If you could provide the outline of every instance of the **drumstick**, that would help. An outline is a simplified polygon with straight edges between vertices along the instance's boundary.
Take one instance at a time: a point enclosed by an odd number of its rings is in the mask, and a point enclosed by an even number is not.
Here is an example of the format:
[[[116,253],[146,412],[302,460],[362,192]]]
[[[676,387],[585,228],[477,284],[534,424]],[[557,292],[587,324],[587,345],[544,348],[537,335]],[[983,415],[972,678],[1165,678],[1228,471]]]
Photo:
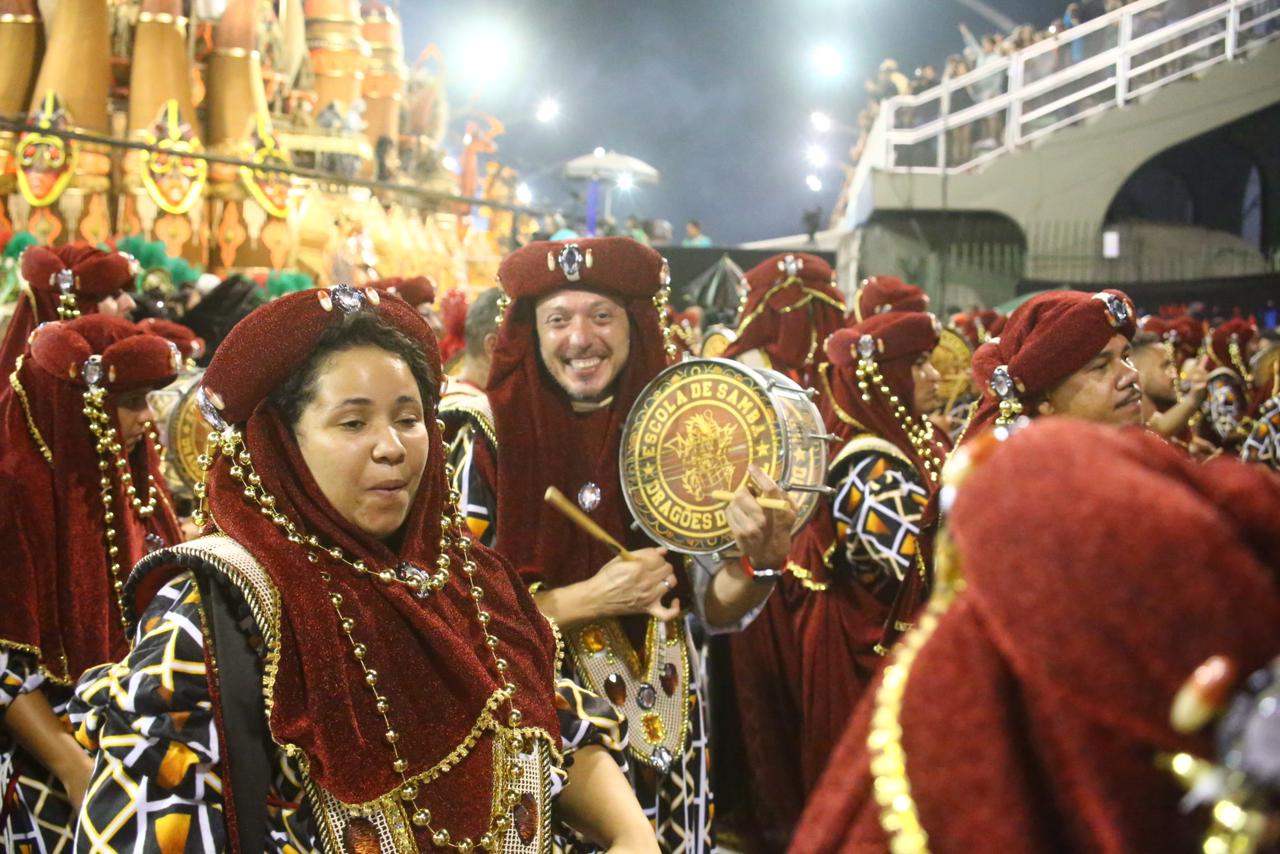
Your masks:
[[[545,501],[557,509],[589,534],[612,549],[625,560],[634,560],[633,555],[620,543],[572,503],[555,486],[549,486],[544,495]]]
[[[766,497],[762,496],[755,496],[756,501],[763,507],[767,509],[781,510],[790,509],[791,505],[786,500]],[[720,501],[730,502],[734,499],[735,493],[724,490],[712,490],[711,497]]]

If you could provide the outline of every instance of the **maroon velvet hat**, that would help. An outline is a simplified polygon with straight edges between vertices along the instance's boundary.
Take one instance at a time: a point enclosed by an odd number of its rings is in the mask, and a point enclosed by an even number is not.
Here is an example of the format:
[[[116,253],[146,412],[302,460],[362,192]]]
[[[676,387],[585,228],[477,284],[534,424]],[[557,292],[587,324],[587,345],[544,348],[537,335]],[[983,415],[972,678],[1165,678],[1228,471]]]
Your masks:
[[[423,275],[412,277],[392,277],[372,282],[371,286],[382,292],[402,298],[411,305],[416,306],[434,301],[436,294],[436,286],[434,281],[431,277]]]
[[[88,315],[76,319],[42,324],[30,336],[29,347],[33,364],[50,375],[62,381],[85,386],[97,385],[111,392],[160,387],[172,382],[182,368],[182,357],[176,345],[161,336],[144,331],[123,317]]]
[[[628,299],[651,298],[670,281],[665,260],[656,250],[624,236],[533,242],[503,258],[498,273],[499,284],[511,299],[536,298],[567,288],[607,292]]]
[[[33,246],[25,250],[20,259],[22,276],[31,288],[59,293],[64,291],[95,300],[122,291],[133,291],[135,286],[135,267],[128,255],[99,250],[84,241],[57,247]]]
[[[894,311],[910,311],[923,312],[928,310],[929,297],[920,287],[906,283],[897,276],[870,276],[862,281],[852,300],[852,311],[856,321],[863,321],[878,313]]]
[[[437,365],[436,344],[428,326],[412,306],[400,299],[385,299],[377,289],[340,285],[327,289],[310,289],[289,294],[270,303],[272,311],[254,311],[235,326],[219,346],[202,380],[202,395],[223,420],[230,423],[240,423],[248,419],[260,402],[307,358],[326,329],[345,314],[372,306],[382,319],[420,345],[429,354],[428,364]],[[254,357],[269,353],[271,358]]]
[[[881,362],[930,351],[937,345],[940,331],[939,323],[933,315],[918,311],[897,311],[874,315],[861,322],[835,332],[826,340],[827,359],[838,368],[848,368],[860,359],[859,346],[869,346],[874,359]],[[869,344],[861,344],[864,337],[869,337]]]
[[[1217,326],[1210,334],[1206,343],[1208,352],[1215,365],[1230,368],[1244,375],[1248,373],[1245,364],[1247,360],[1245,349],[1257,333],[1256,325],[1251,321],[1240,318],[1234,318]],[[1232,348],[1235,344],[1235,353],[1233,358]]]
[[[137,322],[137,326],[145,332],[161,336],[177,346],[184,359],[198,359],[205,353],[205,341],[186,325],[158,318],[146,318]]]

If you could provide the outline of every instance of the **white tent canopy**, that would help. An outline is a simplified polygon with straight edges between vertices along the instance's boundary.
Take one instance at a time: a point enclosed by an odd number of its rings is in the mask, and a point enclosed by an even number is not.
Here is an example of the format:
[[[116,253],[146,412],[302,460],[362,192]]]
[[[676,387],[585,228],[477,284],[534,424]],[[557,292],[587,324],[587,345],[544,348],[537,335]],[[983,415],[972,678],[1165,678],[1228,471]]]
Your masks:
[[[630,175],[632,180],[636,183],[656,184],[660,179],[660,172],[649,164],[637,158],[613,151],[598,150],[596,152],[575,158],[565,165],[564,174],[566,178],[591,179],[616,179],[622,175]]]

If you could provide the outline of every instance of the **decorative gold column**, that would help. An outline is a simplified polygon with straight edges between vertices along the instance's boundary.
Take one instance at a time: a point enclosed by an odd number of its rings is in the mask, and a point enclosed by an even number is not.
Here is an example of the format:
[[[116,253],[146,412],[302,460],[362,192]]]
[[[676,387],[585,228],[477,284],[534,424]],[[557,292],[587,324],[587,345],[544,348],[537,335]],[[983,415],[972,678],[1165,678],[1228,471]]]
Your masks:
[[[291,177],[271,168],[291,165],[289,154],[278,144],[267,107],[259,54],[256,50],[257,0],[230,0],[225,14],[214,31],[214,50],[208,65],[207,121],[209,146],[214,151],[251,162],[254,166],[238,167],[212,164],[206,210],[211,234],[208,267],[214,273],[253,272],[287,268],[293,266],[296,229]]]
[[[126,235],[136,234],[164,242],[167,253],[202,266],[207,265],[208,239],[202,204],[208,169],[206,161],[193,156],[202,150],[192,98],[192,76],[186,52],[187,20],[181,16],[183,0],[143,0],[134,33],[129,89],[128,136],[161,148],[163,152],[130,151],[124,158],[124,186],[118,201],[119,230]]]
[[[5,58],[0,65],[0,116],[12,118],[24,115],[30,103],[32,91],[42,52],[44,40],[43,28],[38,16],[35,0],[0,0],[0,56]],[[16,191],[16,162],[14,158],[16,135],[12,131],[0,130],[0,226],[8,224],[2,199]]]
[[[44,243],[65,243],[81,239],[96,243],[107,240],[114,233],[109,201],[111,162],[110,149],[103,145],[62,139],[56,131],[80,131],[106,135],[109,129],[108,100],[111,72],[109,38],[110,24],[107,0],[60,0],[28,109],[29,130],[20,134],[16,149],[18,195],[10,196],[10,212],[14,227],[30,230]]]

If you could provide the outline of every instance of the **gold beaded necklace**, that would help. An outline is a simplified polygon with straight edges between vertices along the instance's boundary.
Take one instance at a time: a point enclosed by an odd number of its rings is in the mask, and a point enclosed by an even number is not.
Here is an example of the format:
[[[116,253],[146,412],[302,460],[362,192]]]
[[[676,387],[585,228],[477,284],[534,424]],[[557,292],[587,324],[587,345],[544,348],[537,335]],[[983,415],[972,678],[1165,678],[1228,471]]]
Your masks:
[[[905,432],[910,443],[916,451],[932,483],[938,483],[945,458],[938,457],[933,441],[934,429],[931,423],[920,424],[897,395],[891,390],[880,372],[872,351],[868,353],[867,340],[871,348],[875,348],[875,340],[867,334],[858,344],[859,358],[855,371],[862,401],[870,402],[871,383],[884,396],[889,405],[893,407],[895,416]]]
[[[492,615],[481,605],[485,593],[475,575],[478,569],[470,554],[471,540],[464,534],[466,521],[456,506],[461,495],[451,488],[442,522],[441,551],[436,570],[425,587],[415,579],[411,584],[399,569],[371,571],[363,561],[352,561],[337,547],[324,548],[314,535],[308,535],[277,509],[277,500],[262,485],[240,431],[230,428],[209,434],[208,451],[197,460],[206,478],[220,452],[231,461],[229,472],[241,485],[244,497],[258,505],[260,512],[284,532],[288,541],[305,548],[308,561],[316,565],[324,557],[354,569],[360,575],[373,576],[385,583],[406,585],[420,598],[442,588],[448,580],[452,559],[446,550],[451,545],[457,545],[486,649],[501,687],[491,696],[471,733],[447,756],[430,769],[410,779],[407,760],[400,754],[400,732],[392,725],[390,700],[377,689],[379,674],[367,663],[370,647],[356,637],[357,621],[343,612],[343,594],[333,590],[328,596],[343,632],[385,726],[384,739],[391,753],[391,768],[401,779],[397,795],[410,806],[410,821],[430,835],[433,846],[453,849],[463,854],[478,850],[498,851],[512,822],[511,813],[520,802],[519,783],[523,770],[518,761],[519,745],[535,731],[521,728],[522,714],[512,701],[518,687],[505,677],[510,663],[498,654],[499,639],[488,630]],[[507,782],[501,793],[495,793],[495,814],[486,832],[477,838],[453,839],[449,830],[432,826],[432,811],[418,803],[419,783],[431,783],[454,768],[487,730],[506,747],[505,753],[511,757],[501,775]],[[207,486],[203,479],[194,489],[198,504],[194,519],[200,527],[211,521],[205,504]],[[492,713],[505,703],[509,730],[503,731]],[[323,569],[319,574],[326,585],[332,583],[332,575]],[[446,465],[446,484],[453,481],[452,468]]]
[[[109,571],[126,639],[131,635],[122,593],[125,573],[121,564],[113,494],[113,483],[110,473],[113,468],[118,471],[122,487],[131,508],[144,520],[152,516],[157,506],[160,494],[152,475],[148,473],[148,501],[144,504],[138,497],[126,456],[117,432],[104,408],[106,390],[92,383],[84,395],[84,414],[95,440],[95,449],[98,455],[100,498],[103,508],[104,533]],[[162,453],[154,426],[148,425],[147,436],[158,456]]]

